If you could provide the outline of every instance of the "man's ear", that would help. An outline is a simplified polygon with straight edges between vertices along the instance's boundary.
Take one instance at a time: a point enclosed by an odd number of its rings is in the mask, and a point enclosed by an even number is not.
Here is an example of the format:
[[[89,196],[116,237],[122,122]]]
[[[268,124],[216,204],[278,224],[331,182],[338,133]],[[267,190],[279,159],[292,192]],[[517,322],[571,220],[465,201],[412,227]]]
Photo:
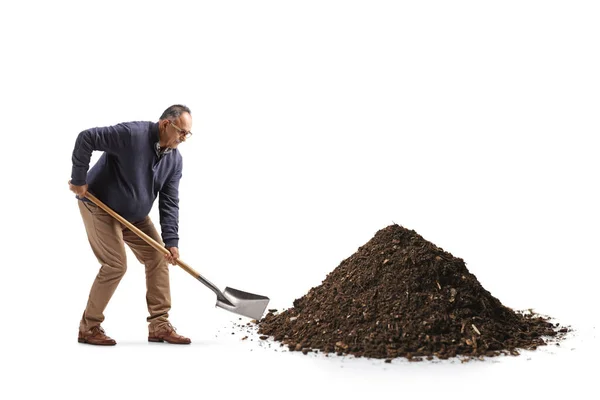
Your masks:
[[[165,130],[167,125],[169,124],[169,120],[165,119],[159,121],[159,126],[163,132]]]

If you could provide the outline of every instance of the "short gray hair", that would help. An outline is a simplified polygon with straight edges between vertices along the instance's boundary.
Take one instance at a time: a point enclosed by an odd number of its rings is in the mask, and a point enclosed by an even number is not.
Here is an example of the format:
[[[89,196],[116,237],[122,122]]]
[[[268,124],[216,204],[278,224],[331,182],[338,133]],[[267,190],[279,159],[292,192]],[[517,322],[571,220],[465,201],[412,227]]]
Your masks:
[[[169,107],[163,112],[160,118],[160,120],[168,119],[169,120],[173,120],[178,118],[182,113],[186,112],[191,115],[191,111],[188,107],[184,105],[177,104]]]

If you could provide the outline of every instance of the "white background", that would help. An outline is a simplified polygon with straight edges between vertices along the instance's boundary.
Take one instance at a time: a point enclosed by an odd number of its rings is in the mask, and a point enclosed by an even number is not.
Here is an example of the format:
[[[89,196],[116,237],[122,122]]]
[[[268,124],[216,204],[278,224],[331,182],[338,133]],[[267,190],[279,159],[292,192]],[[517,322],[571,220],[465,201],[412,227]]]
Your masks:
[[[0,388],[1,398],[226,398],[365,398],[373,396],[435,398],[506,398],[524,394],[552,398],[598,392],[591,379],[597,379],[599,242],[598,145],[600,93],[600,7],[594,1],[320,1],[200,1],[3,2],[0,9],[2,144],[2,247]],[[193,138],[179,147],[185,159],[180,206],[180,257],[220,287],[229,286],[271,297],[271,308],[285,309],[393,220],[464,260],[485,288],[510,308],[533,308],[576,330],[562,345],[522,355],[472,363],[414,363],[315,357],[283,353],[230,334],[232,324],[248,321],[214,307],[215,295],[180,269],[172,267],[172,323],[194,343],[184,347],[147,344],[144,270],[131,255],[129,269],[107,309],[104,327],[120,344],[110,349],[76,344],[78,323],[98,267],[87,241],[75,200],[67,185],[75,136],[86,128],[133,120],[155,120],[172,103],[184,103],[193,110]]]

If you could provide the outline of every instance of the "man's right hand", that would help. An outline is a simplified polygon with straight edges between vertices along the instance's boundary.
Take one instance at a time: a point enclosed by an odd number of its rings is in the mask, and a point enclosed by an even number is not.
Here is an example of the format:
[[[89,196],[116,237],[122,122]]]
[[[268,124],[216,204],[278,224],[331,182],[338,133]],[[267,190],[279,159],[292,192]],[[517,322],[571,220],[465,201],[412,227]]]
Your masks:
[[[80,186],[75,185],[71,184],[71,182],[69,179],[68,183],[69,185],[69,189],[81,198],[85,197],[85,195],[87,192],[88,188],[88,184],[87,184]]]

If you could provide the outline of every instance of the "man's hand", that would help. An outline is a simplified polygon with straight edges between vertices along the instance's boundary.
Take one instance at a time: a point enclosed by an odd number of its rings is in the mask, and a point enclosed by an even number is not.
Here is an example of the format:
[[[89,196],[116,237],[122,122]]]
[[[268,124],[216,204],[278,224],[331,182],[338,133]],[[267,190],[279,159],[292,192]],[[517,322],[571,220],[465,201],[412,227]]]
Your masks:
[[[69,179],[68,183],[69,185],[69,189],[81,198],[85,197],[85,195],[87,192],[88,188],[88,184],[87,184],[80,186],[75,185],[71,184],[71,182]]]
[[[169,250],[171,254],[170,255],[166,254],[165,253],[165,257],[170,264],[176,265],[176,259],[180,258],[179,257],[179,251],[177,247],[171,247],[167,249]]]

